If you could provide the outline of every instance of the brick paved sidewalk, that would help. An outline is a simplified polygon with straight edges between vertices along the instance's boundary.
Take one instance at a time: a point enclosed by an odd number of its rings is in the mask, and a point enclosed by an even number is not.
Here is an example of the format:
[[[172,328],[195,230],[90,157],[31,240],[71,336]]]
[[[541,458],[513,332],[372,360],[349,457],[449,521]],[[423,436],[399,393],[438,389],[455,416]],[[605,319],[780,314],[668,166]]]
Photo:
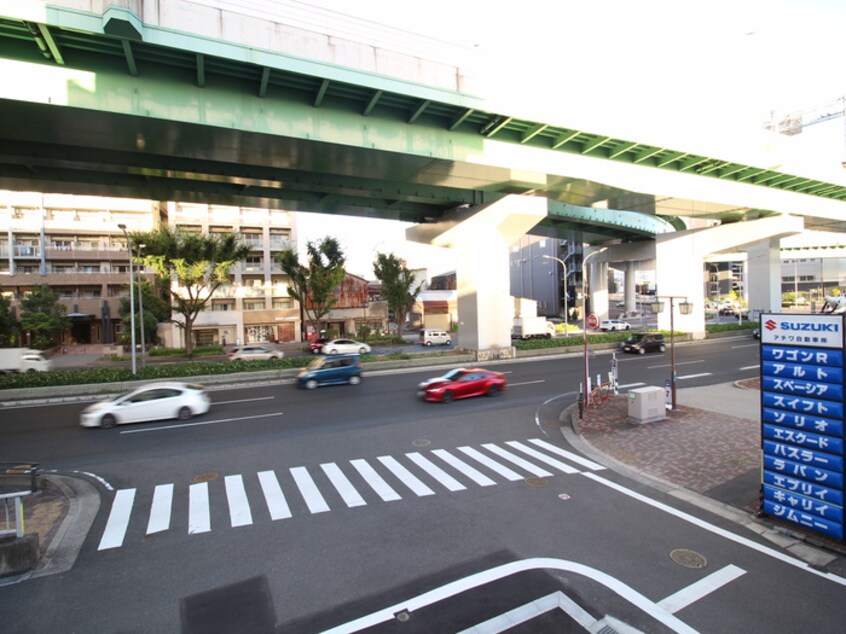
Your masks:
[[[679,405],[676,410],[669,412],[666,420],[643,424],[636,424],[628,421],[628,399],[624,394],[612,398],[595,408],[586,408],[583,419],[579,420],[577,410],[573,414],[573,427],[583,438],[601,452],[621,462],[647,474],[702,494],[760,468],[760,426],[759,422]],[[753,485],[745,496],[741,507],[752,511],[757,507],[758,487]]]

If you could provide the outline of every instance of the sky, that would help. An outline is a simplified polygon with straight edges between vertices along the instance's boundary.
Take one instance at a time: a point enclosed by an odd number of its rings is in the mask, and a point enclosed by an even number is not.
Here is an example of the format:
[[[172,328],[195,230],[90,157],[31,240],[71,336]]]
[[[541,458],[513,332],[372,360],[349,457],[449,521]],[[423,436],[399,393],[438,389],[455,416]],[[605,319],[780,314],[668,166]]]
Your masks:
[[[588,122],[593,118],[613,135],[628,127],[667,138],[740,139],[746,133],[758,135],[768,117],[811,110],[833,103],[846,94],[842,34],[846,32],[846,3],[842,0],[596,0],[523,0],[516,2],[481,0],[429,0],[425,3],[376,0],[251,0],[251,7],[269,3],[319,28],[344,29],[361,37],[378,36],[398,47],[424,51],[429,58],[448,57],[478,70],[491,94],[530,90],[542,101],[559,106],[573,121]],[[407,259],[412,269],[429,265],[431,274],[448,270],[453,261],[438,248],[431,252],[403,241],[404,227],[400,223],[339,219],[330,226],[348,250],[350,272],[371,277],[369,266],[376,251],[391,251]],[[839,126],[831,126],[838,139],[826,134],[827,150],[846,156],[846,116]],[[327,223],[311,218],[300,222],[300,237],[305,240],[323,238]]]

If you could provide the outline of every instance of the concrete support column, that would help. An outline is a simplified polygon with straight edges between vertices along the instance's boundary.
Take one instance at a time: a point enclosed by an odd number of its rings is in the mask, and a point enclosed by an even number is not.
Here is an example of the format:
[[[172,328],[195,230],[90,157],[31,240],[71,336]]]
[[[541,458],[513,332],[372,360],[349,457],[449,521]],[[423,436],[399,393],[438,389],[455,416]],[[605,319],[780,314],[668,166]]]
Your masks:
[[[624,301],[625,305],[624,309],[626,313],[630,313],[636,309],[636,271],[637,267],[635,261],[630,261],[626,263],[624,283]]]
[[[608,263],[604,261],[590,262],[590,275],[589,282],[590,302],[591,310],[601,319],[607,319],[609,307],[608,288]]]
[[[678,332],[690,332],[697,338],[704,338],[705,328],[704,301],[702,293],[702,256],[691,247],[692,237],[690,235],[681,238],[656,241],[656,287],[659,298],[673,297],[673,328]],[[663,311],[657,315],[657,325],[659,330],[670,330],[671,315],[669,299],[662,299],[665,305]],[[686,300],[694,305],[690,315],[681,315],[678,304]]]
[[[781,264],[779,244],[779,240],[764,240],[747,248],[747,256],[746,277],[744,284],[748,297],[749,311],[767,311],[777,312],[781,310]]]
[[[508,247],[547,216],[547,202],[544,198],[509,195],[491,204],[458,210],[440,222],[412,227],[406,231],[407,239],[455,249],[458,299],[458,346],[475,352],[479,360],[511,356],[513,352],[510,339],[513,311],[510,297],[509,254]]]

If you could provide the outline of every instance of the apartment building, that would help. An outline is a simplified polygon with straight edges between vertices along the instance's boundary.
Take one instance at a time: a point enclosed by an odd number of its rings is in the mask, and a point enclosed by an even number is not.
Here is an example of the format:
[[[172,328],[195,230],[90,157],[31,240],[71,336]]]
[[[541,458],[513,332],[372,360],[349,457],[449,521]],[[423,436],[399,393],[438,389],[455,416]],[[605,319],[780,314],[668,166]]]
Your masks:
[[[232,231],[240,233],[242,239],[251,245],[252,251],[243,263],[235,265],[230,271],[230,282],[218,288],[194,324],[193,334],[197,345],[221,343],[226,345],[261,342],[288,342],[301,340],[301,317],[299,304],[288,294],[288,278],[273,257],[279,252],[296,246],[295,213],[283,210],[236,207],[190,203],[162,202],[161,216],[170,226],[186,231],[193,231],[208,235]],[[184,330],[173,324],[161,324],[158,333],[166,347],[184,347]]]
[[[72,326],[61,334],[61,344],[110,344],[118,340],[122,328],[118,312],[120,298],[127,296],[129,280],[129,256],[120,224],[126,225],[127,231],[150,231],[158,226],[157,204],[149,201],[5,191],[0,193],[0,223],[7,228],[0,235],[0,287],[20,315],[19,301],[31,290],[45,284],[53,288],[66,308]],[[144,277],[152,280],[152,274],[142,271],[136,281]],[[28,345],[28,334],[23,332],[23,344]]]
[[[273,258],[278,251],[296,245],[294,213],[285,211],[197,204],[18,192],[0,192],[0,222],[7,228],[0,236],[0,286],[20,315],[19,300],[36,287],[47,284],[57,292],[72,325],[61,336],[61,344],[110,344],[120,339],[121,325],[118,310],[120,299],[128,294],[130,266],[122,224],[127,232],[152,231],[166,223],[184,230],[206,233],[237,231],[254,247],[246,261],[231,268],[229,283],[218,289],[195,324],[194,335],[198,344],[300,340],[300,307],[288,294],[287,277]],[[165,346],[184,346],[183,330],[172,324],[160,324],[159,336]],[[153,273],[134,267],[135,281],[155,279]]]

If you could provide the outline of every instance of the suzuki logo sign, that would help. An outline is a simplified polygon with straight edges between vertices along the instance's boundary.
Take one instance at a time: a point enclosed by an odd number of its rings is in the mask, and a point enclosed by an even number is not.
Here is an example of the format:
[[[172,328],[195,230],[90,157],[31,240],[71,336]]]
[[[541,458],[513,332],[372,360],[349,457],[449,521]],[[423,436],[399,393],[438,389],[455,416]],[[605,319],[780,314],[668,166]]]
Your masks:
[[[843,316],[828,314],[770,314],[761,314],[761,340],[762,344],[813,347],[843,348]]]
[[[777,322],[771,319],[768,319],[764,324],[765,328],[770,331],[771,331],[777,328],[778,326]]]

